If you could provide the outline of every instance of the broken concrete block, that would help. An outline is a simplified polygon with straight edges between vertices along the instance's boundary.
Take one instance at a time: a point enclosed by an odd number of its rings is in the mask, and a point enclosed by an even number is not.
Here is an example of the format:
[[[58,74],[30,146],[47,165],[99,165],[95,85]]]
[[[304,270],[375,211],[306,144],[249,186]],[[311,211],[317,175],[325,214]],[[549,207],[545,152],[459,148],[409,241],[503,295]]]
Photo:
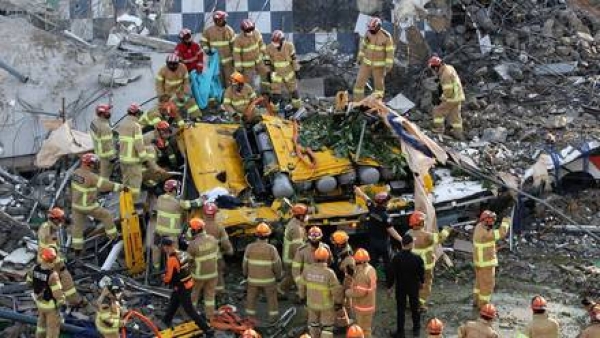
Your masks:
[[[555,115],[557,116],[552,116],[547,119],[545,125],[546,128],[553,129],[560,129],[566,127],[569,122],[569,119],[564,115]]]
[[[483,132],[483,136],[482,134],[481,140],[486,142],[501,143],[505,142],[508,136],[508,131],[506,128],[502,127],[498,127],[496,128],[486,128]]]
[[[25,248],[18,248],[9,254],[4,260],[5,263],[10,263],[14,264],[25,265],[32,261],[35,257],[35,253],[27,251],[27,249]]]
[[[110,34],[109,35],[106,44],[108,46],[119,46],[123,40],[125,38],[120,34],[116,33],[112,33]]]
[[[388,106],[400,113],[403,114],[415,107],[415,103],[410,100],[407,98],[401,93],[399,93],[399,94],[389,101],[387,103]]]
[[[547,64],[539,65],[534,68],[534,75],[561,75],[570,73],[574,71],[577,67],[578,63],[576,60],[572,62],[558,63],[551,64]]]

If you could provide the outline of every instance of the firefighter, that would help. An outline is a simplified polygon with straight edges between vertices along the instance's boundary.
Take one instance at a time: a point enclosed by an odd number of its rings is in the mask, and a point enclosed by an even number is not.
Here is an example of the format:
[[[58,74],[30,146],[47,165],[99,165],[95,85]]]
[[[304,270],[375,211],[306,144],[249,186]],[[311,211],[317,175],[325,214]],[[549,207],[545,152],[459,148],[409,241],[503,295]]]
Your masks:
[[[461,106],[463,101],[465,101],[465,96],[460,78],[453,66],[445,64],[441,58],[437,56],[433,56],[428,60],[428,65],[438,77],[442,88],[441,103],[433,109],[433,132],[443,134],[445,130],[445,123],[447,118],[451,128],[451,135],[457,139],[464,140],[463,124],[461,114]]]
[[[331,237],[331,241],[333,245],[333,269],[337,276],[338,280],[342,282],[344,293],[351,288],[352,278],[356,269],[356,263],[354,259],[352,249],[348,243],[349,237],[345,231],[339,230],[333,233]],[[348,315],[348,313],[351,307],[351,301],[349,297],[344,297],[343,307],[337,311],[335,324],[336,328],[347,328],[350,322]]]
[[[508,233],[510,225],[510,218],[504,218],[499,229],[494,229],[494,224],[496,221],[496,214],[488,210],[483,211],[477,224],[474,230],[473,239],[473,259],[475,271],[475,284],[473,292],[474,296],[474,305],[480,308],[491,301],[491,297],[495,286],[495,268],[498,264],[496,252],[496,241],[503,239]]]
[[[559,323],[555,320],[548,317],[547,310],[547,301],[540,295],[533,297],[531,303],[531,307],[533,314],[533,319],[524,330],[524,332],[518,334],[517,338],[558,338],[560,330]]]
[[[215,237],[205,232],[205,222],[199,218],[193,218],[189,221],[189,225],[193,239],[188,245],[187,252],[193,261],[193,267],[191,271],[194,282],[194,287],[191,295],[193,304],[196,305],[201,294],[203,295],[204,306],[206,315],[209,319],[213,317],[215,310],[215,292],[218,276],[217,272],[219,244]]]
[[[426,329],[428,334],[427,338],[441,338],[444,326],[443,322],[437,318],[434,317],[428,321]]]
[[[235,38],[235,33],[232,27],[228,25],[226,20],[229,15],[223,11],[215,11],[213,14],[213,19],[214,25],[205,29],[202,35],[201,42],[205,52],[208,55],[212,55],[215,49],[217,51],[220,59],[220,66],[221,80],[223,85],[226,83],[233,72],[233,58],[232,54],[233,46],[233,42]]]
[[[171,96],[167,94],[163,94],[158,96],[158,102],[156,106],[146,111],[142,112],[137,104],[133,105],[133,104],[129,106],[128,113],[131,109],[131,114],[135,114],[139,116],[138,123],[141,125],[143,134],[154,130],[155,126],[167,116],[168,114],[167,110],[170,105]]]
[[[233,42],[233,56],[235,71],[243,74],[248,83],[252,84],[257,73],[261,79],[261,89],[262,93],[268,93],[271,85],[268,81],[268,70],[263,61],[264,55],[266,48],[263,41],[262,34],[256,29],[253,21],[249,19],[244,19],[240,24],[241,32],[235,38]]]
[[[355,324],[355,325],[350,326],[347,331],[346,338],[365,338],[364,332],[361,327]]]
[[[493,304],[489,303],[480,308],[480,318],[475,321],[468,321],[460,326],[458,329],[458,338],[498,338],[499,336],[497,332],[492,328],[492,323],[497,314],[496,309]]]
[[[108,210],[100,206],[98,202],[98,192],[118,192],[123,190],[125,186],[110,181],[97,175],[94,171],[98,164],[98,157],[92,153],[82,154],[80,167],[74,171],[71,180],[71,199],[73,226],[71,231],[72,233],[72,249],[79,253],[84,247],[84,230],[87,219],[90,216],[98,220],[103,224],[106,234],[110,240],[116,239],[118,235],[112,215]]]
[[[42,224],[38,230],[37,236],[38,238],[38,262],[41,262],[41,254],[44,249],[48,248],[52,248],[56,251],[57,257],[54,266],[56,272],[58,273],[67,302],[73,307],[83,306],[84,302],[77,291],[71,274],[67,269],[64,261],[60,256],[58,238],[59,240],[59,231],[64,225],[66,218],[64,211],[61,208],[55,207],[48,212],[47,217],[47,221]]]
[[[188,72],[195,70],[199,73],[202,73],[204,65],[203,60],[204,58],[203,51],[199,44],[193,41],[191,29],[184,28],[180,31],[179,36],[180,42],[176,45],[174,53],[176,55],[180,58],[181,63],[185,66]]]
[[[168,307],[164,316],[163,321],[169,332],[165,335],[168,337],[172,336],[172,320],[181,305],[184,311],[204,333],[206,337],[210,338],[214,337],[214,331],[208,324],[205,317],[196,311],[191,299],[191,290],[194,284],[194,281],[190,272],[189,261],[187,254],[176,249],[175,244],[177,241],[171,237],[164,237],[161,242],[162,248],[165,253],[168,257],[163,282],[173,288]]]
[[[224,290],[224,274],[226,266],[222,255],[232,256],[234,252],[233,246],[230,241],[228,234],[224,227],[217,221],[218,208],[216,204],[210,202],[203,205],[203,212],[206,228],[206,232],[216,238],[219,243],[218,266],[218,281],[216,289],[217,294]]]
[[[308,242],[299,247],[294,257],[292,264],[292,275],[298,288],[303,282],[302,278],[304,270],[310,265],[314,263],[314,252],[319,248],[324,248],[329,252],[327,264],[331,264],[332,260],[332,256],[331,251],[328,245],[322,242],[323,232],[318,226],[312,226],[308,232]]]
[[[299,294],[301,300],[306,300],[308,315],[308,320],[309,332],[312,337],[320,338],[333,338],[333,333],[335,318],[335,311],[343,305],[342,288],[333,270],[327,267],[328,263],[331,259],[331,253],[326,247],[319,247],[314,252],[313,256],[314,264],[306,266],[302,272],[301,278],[305,282],[299,283]]]
[[[246,329],[242,334],[240,338],[261,338],[261,335],[256,332],[255,330],[251,329]]]
[[[97,117],[90,123],[90,129],[94,147],[94,151],[100,161],[100,176],[104,178],[109,179],[113,169],[113,163],[116,161],[117,157],[115,144],[113,138],[113,132],[110,125],[111,110],[113,106],[106,104],[101,104],[96,107],[96,113]]]
[[[366,338],[372,337],[371,332],[372,320],[376,307],[377,275],[375,270],[369,263],[370,258],[368,252],[363,249],[358,249],[354,255],[354,260],[356,263],[356,270],[351,280],[351,284],[349,289],[345,291],[346,297],[350,298],[356,319],[356,324],[360,326],[363,330]]]
[[[231,86],[226,89],[224,96],[222,108],[227,112],[236,120],[240,120],[244,114],[247,107],[252,101],[256,99],[256,94],[253,88],[249,84],[245,83],[247,78],[246,78],[240,73],[236,71],[230,76]]]
[[[202,112],[198,106],[195,100],[192,96],[181,91],[179,91],[172,100],[173,104],[177,107],[178,115],[182,117],[185,122],[185,120],[192,121],[200,122],[202,116]]]
[[[143,178],[142,170],[147,160],[147,155],[143,139],[142,129],[138,121],[141,110],[134,108],[138,107],[137,104],[132,104],[127,111],[127,116],[124,118],[116,129],[119,135],[119,159],[123,184],[127,186],[130,190],[134,201],[138,199]]]
[[[171,127],[167,121],[160,121],[155,127],[154,143],[157,151],[156,158],[157,164],[171,169],[169,170],[177,171],[184,162],[175,139],[172,134]]]
[[[64,305],[65,300],[59,276],[55,269],[54,265],[57,257],[57,254],[54,248],[44,248],[41,253],[41,260],[27,275],[27,282],[33,286],[33,293],[38,312],[38,318],[35,338],[58,338],[60,334],[61,319],[60,312],[60,308]]]
[[[96,302],[98,309],[95,320],[95,324],[96,328],[103,338],[120,338],[119,329],[125,324],[122,320],[121,298],[124,287],[124,281],[117,277],[112,278],[108,277],[108,283],[104,286],[100,295]]]
[[[367,31],[361,41],[357,61],[360,66],[353,92],[353,99],[356,103],[364,98],[365,86],[368,80],[372,77],[374,86],[373,94],[383,98],[385,91],[385,85],[384,81],[387,74],[392,70],[394,59],[394,54],[395,46],[391,34],[382,28],[382,19],[374,17],[369,22],[367,26]]]
[[[425,264],[425,281],[419,291],[420,311],[427,311],[426,303],[431,293],[433,278],[433,273],[435,266],[436,259],[435,254],[435,247],[445,240],[449,235],[451,230],[449,227],[445,227],[440,233],[435,233],[424,230],[426,217],[426,214],[420,211],[415,211],[409,218],[409,227],[412,229],[407,232],[413,237],[414,240],[412,252],[420,256],[423,260]]]
[[[293,260],[297,251],[306,242],[306,229],[305,229],[308,211],[308,207],[304,204],[299,203],[292,206],[292,217],[285,227],[283,249],[283,277],[279,285],[278,291],[281,295],[285,295],[295,285],[292,273],[292,266]]]
[[[143,135],[144,141],[147,156],[147,160],[142,170],[143,182],[142,181],[143,187],[149,194],[149,201],[148,205],[154,205],[152,201],[159,195],[162,193],[162,188],[158,184],[171,176],[170,175],[167,170],[158,165],[157,161],[158,151],[157,142],[155,138],[155,132],[150,132]]]
[[[600,307],[593,307],[589,313],[590,317],[590,325],[584,329],[578,337],[581,338],[595,338],[600,337]]]
[[[256,305],[257,297],[262,289],[267,299],[269,320],[273,323],[277,320],[279,315],[277,293],[277,278],[281,277],[282,268],[282,264],[280,256],[276,248],[272,245],[268,243],[268,239],[271,234],[271,229],[269,225],[265,223],[260,223],[256,228],[255,233],[257,240],[247,246],[244,254],[243,265],[243,273],[247,280],[247,293],[246,314],[252,318],[256,318]]]
[[[190,93],[189,75],[186,66],[180,62],[180,57],[174,53],[167,56],[166,65],[161,68],[158,73],[155,80],[155,88],[157,96],[164,94],[172,96],[179,91],[182,91],[186,93]]]
[[[296,109],[301,108],[301,101],[299,95],[296,78],[296,74],[300,68],[296,55],[295,48],[293,43],[285,40],[284,33],[280,30],[275,30],[271,36],[272,42],[266,47],[265,56],[265,65],[270,67],[271,81],[271,88],[272,102],[278,107],[282,99],[282,87],[285,86],[291,98],[292,106]]]

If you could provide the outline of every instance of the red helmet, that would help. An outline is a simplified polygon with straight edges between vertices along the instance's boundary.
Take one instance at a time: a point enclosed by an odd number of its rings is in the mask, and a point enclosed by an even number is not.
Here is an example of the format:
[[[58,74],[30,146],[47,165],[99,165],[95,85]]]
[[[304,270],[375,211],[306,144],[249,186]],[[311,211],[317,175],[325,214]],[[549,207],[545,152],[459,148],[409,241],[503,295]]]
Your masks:
[[[101,115],[103,116],[110,113],[112,108],[112,106],[108,104],[101,104],[96,107],[96,113],[97,115]]]
[[[388,201],[389,199],[389,194],[386,192],[378,192],[374,197],[374,202],[378,204],[382,204]]]
[[[65,213],[63,209],[56,207],[55,207],[48,211],[48,218],[52,220],[57,220],[61,221],[64,220],[65,216]]]
[[[213,13],[213,20],[223,20],[227,19],[228,15],[228,13],[227,12],[218,10]]]
[[[284,35],[283,31],[279,30],[275,30],[272,34],[271,38],[272,42],[277,43],[281,43],[284,39]]]
[[[442,63],[442,59],[438,56],[437,55],[432,55],[428,61],[428,66],[431,67],[440,67]]]
[[[162,120],[155,125],[155,129],[159,131],[168,131],[170,128],[169,122]]]
[[[255,25],[253,21],[249,19],[244,19],[241,23],[240,27],[242,31],[246,32],[250,32],[254,30],[255,29]]]
[[[410,215],[409,220],[409,226],[412,228],[420,226],[423,224],[426,218],[426,214],[420,211],[415,211]]]
[[[480,316],[486,319],[490,320],[496,317],[497,312],[495,307],[493,304],[489,303],[487,304],[485,304],[480,310]]]
[[[443,322],[437,318],[434,318],[430,319],[427,325],[427,330],[430,335],[441,335],[443,330],[444,326]]]
[[[91,153],[87,153],[83,155],[82,154],[81,160],[82,164],[87,166],[91,166],[97,164],[98,162],[98,158],[95,154]]]
[[[164,189],[166,192],[170,192],[174,191],[179,188],[179,183],[178,181],[173,179],[168,179],[170,180],[165,181],[164,185]]]
[[[180,59],[178,55],[176,54],[169,54],[167,57],[166,62],[169,63],[179,63],[180,61]]]
[[[489,226],[493,225],[495,221],[497,216],[496,213],[493,212],[489,210],[484,210],[481,214],[479,220],[481,222]]]
[[[371,18],[367,25],[368,30],[376,30],[382,27],[382,21],[381,19],[377,17],[372,17],[374,18]]]
[[[50,247],[46,248],[44,248],[41,253],[41,258],[44,262],[51,263],[56,259],[57,255],[57,253],[55,249]]]
[[[203,213],[206,215],[211,216],[215,215],[218,211],[218,208],[216,204],[212,203],[205,203],[203,207]]]
[[[131,114],[135,114],[139,113],[141,109],[139,104],[135,103],[131,103],[127,110],[128,113]]]
[[[191,38],[192,34],[192,32],[191,30],[187,28],[182,28],[179,34],[179,38],[183,40],[188,39],[186,38]]]
[[[535,311],[536,310],[546,310],[547,306],[547,302],[543,297],[538,295],[533,298],[531,302],[531,309]]]

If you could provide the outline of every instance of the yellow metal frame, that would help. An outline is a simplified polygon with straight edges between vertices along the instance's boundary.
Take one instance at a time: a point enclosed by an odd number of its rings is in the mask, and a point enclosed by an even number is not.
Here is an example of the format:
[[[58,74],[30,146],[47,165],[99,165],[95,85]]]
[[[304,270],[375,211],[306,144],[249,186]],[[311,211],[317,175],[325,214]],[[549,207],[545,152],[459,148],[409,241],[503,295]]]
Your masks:
[[[187,322],[176,326],[172,329],[164,330],[160,332],[161,338],[187,338],[200,337],[204,332],[192,321],[191,322]]]
[[[121,224],[123,237],[125,257],[126,266],[130,274],[135,275],[143,272],[146,268],[142,238],[142,235],[139,222],[139,217],[135,210],[132,195],[130,191],[124,191],[120,193],[120,210]]]

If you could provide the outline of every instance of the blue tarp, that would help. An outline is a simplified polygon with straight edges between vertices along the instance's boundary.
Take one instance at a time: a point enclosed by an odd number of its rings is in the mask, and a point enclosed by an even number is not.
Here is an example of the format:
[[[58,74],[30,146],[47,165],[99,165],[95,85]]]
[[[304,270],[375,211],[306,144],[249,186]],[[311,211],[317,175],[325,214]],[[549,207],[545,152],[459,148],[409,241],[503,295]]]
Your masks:
[[[392,114],[388,114],[387,118],[389,123],[392,127],[396,135],[402,139],[403,141],[407,143],[414,148],[420,151],[424,154],[429,157],[433,157],[433,153],[431,151],[427,146],[411,135],[407,133],[404,129],[401,124],[395,121],[395,116]]]
[[[224,90],[220,80],[220,59],[218,54],[216,51],[211,56],[205,55],[208,59],[208,65],[202,73],[197,73],[197,71],[193,70],[190,75],[191,87],[193,95],[200,109],[205,109],[208,105],[210,99],[214,99],[218,102],[221,102]]]

